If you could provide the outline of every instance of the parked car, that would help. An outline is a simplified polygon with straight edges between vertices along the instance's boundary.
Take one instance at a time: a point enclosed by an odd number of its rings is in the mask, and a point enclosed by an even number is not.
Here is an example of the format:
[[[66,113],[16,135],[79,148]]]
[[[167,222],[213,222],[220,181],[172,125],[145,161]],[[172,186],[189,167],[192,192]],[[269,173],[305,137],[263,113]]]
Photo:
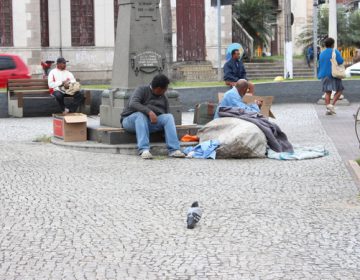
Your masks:
[[[18,55],[8,54],[0,54],[0,88],[6,88],[8,79],[30,79],[31,77],[28,67]]]
[[[356,76],[360,76],[360,62],[359,62],[357,63],[356,63],[346,68],[345,72],[346,76],[347,77]]]

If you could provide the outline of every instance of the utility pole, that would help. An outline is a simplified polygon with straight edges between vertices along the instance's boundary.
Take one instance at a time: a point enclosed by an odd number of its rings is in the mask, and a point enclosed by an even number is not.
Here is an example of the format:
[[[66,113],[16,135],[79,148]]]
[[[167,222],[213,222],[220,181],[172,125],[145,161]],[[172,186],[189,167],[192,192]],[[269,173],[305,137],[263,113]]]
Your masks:
[[[220,0],[217,0],[217,27],[218,45],[218,81],[221,81],[222,79],[221,59],[221,5]]]
[[[285,19],[285,44],[284,65],[284,78],[288,78],[292,79],[293,77],[293,52],[291,22],[291,0],[285,0],[284,21]]]
[[[314,77],[316,80],[317,76],[317,46],[318,28],[318,0],[313,0],[313,46],[314,60],[313,58],[314,64]]]
[[[332,37],[335,41],[335,48],[337,48],[337,19],[336,4],[336,0],[329,0],[329,37]]]

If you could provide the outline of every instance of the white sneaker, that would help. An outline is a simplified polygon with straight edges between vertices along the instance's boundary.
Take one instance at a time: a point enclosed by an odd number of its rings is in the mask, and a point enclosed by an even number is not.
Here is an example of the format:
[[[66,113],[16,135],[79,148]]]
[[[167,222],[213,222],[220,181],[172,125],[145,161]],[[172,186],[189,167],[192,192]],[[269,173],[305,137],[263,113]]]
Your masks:
[[[184,158],[187,156],[179,150],[176,150],[174,151],[170,153],[169,152],[169,157],[180,158]]]
[[[153,157],[149,150],[144,150],[141,154],[141,158],[144,159],[153,159]]]
[[[66,109],[63,111],[63,114],[68,114],[69,113],[69,109],[68,108],[64,108]]]
[[[328,111],[329,110],[331,113],[332,114],[336,114],[335,109],[335,108],[332,104],[328,104],[326,107]]]
[[[325,115],[332,115],[331,111],[328,109],[326,109],[326,111]]]

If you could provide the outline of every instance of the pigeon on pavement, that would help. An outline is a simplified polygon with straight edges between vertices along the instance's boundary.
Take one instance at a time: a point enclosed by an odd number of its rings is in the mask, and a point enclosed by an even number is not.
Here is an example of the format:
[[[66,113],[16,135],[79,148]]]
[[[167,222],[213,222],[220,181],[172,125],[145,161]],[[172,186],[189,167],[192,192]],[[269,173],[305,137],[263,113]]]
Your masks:
[[[197,201],[195,201],[188,210],[187,215],[187,228],[192,230],[199,221],[201,219],[202,211],[199,207],[199,205]]]

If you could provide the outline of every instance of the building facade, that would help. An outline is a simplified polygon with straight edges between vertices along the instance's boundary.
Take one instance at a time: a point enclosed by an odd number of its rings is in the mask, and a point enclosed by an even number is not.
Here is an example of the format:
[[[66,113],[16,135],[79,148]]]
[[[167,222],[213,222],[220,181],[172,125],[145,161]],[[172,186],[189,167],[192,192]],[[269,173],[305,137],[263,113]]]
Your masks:
[[[34,77],[42,75],[41,61],[54,60],[60,56],[64,56],[69,62],[69,66],[74,73],[80,72],[79,79],[108,79],[112,66],[114,42],[114,20],[114,0],[26,0],[20,1],[0,0],[0,11],[1,17],[12,26],[1,25],[1,38],[6,37],[0,41],[0,51],[20,55],[29,66]],[[6,33],[6,29],[11,31]]]
[[[19,54],[29,66],[34,77],[42,75],[41,61],[54,60],[61,55],[69,61],[69,67],[79,79],[84,80],[102,81],[111,79],[111,73],[113,60],[118,7],[119,0],[0,0],[0,51],[5,52]],[[172,18],[172,27],[173,61],[180,62],[209,61],[215,69],[218,65],[217,8],[213,4],[217,1],[197,0],[167,0],[171,2]],[[313,0],[291,0],[291,9],[294,15],[294,23],[292,27],[292,36],[294,44],[294,54],[302,54],[303,46],[296,45],[296,39],[312,17],[313,7]],[[282,55],[284,47],[284,0],[271,0],[276,8],[277,20],[272,26],[273,36],[269,40],[268,52],[274,55]],[[221,26],[222,66],[224,63],[226,46],[233,41],[233,26],[231,1],[223,0],[225,5],[221,6]]]
[[[54,60],[61,55],[68,60],[68,67],[80,79],[104,81],[111,79],[111,73],[113,60],[118,6],[119,0],[24,0],[20,1],[10,0],[0,0],[0,51],[4,53],[12,53],[20,55],[29,66],[34,77],[42,75],[41,61]],[[174,61],[198,61],[207,60],[215,65],[217,60],[217,17],[216,8],[210,5],[210,1],[200,0],[171,0],[173,19],[173,47]],[[231,6],[222,6],[222,45],[224,49],[231,41]]]

